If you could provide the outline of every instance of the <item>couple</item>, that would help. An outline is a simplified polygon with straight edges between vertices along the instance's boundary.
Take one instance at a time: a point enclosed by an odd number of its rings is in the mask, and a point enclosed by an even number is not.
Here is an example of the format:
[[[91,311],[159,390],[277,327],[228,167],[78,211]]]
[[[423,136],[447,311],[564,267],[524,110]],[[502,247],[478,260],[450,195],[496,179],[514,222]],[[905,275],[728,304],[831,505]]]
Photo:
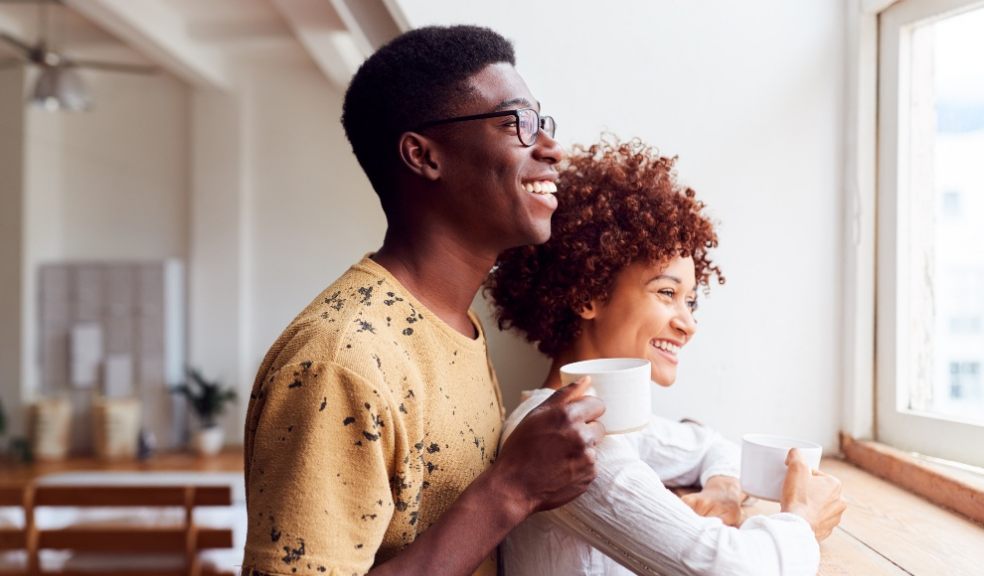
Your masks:
[[[843,509],[837,480],[813,472],[792,454],[780,514],[750,520],[738,528],[740,500],[734,448],[703,427],[657,420],[641,432],[607,437],[597,419],[605,409],[599,400],[585,395],[587,380],[559,388],[558,367],[567,361],[606,356],[639,356],[652,360],[654,381],[667,386],[675,380],[676,350],[694,334],[695,290],[719,272],[707,255],[717,238],[693,193],[674,184],[671,162],[639,144],[604,144],[574,153],[559,173],[566,154],[553,138],[555,128],[515,70],[512,45],[490,29],[459,26],[414,29],[383,47],[360,67],[345,96],[343,124],[356,156],[377,193],[389,225],[382,247],[349,269],[295,318],[267,353],[253,386],[246,423],[246,481],[249,521],[244,574],[496,574],[497,546],[508,536],[498,568],[509,574],[813,574],[818,566],[818,543],[837,523]],[[555,361],[543,389],[534,391],[506,422],[482,327],[468,308],[495,263],[488,285],[502,323],[519,328]],[[699,480],[704,489],[680,501],[664,485]]]

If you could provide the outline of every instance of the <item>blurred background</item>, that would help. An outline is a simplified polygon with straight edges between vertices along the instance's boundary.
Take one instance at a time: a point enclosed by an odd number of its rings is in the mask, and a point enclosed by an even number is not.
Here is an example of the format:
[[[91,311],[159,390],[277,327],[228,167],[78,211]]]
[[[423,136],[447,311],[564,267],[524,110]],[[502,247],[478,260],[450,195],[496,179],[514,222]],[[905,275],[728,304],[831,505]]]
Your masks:
[[[855,332],[845,305],[845,238],[849,237],[845,183],[850,154],[852,12],[859,2],[760,0],[746,3],[627,0],[605,3],[552,0],[482,3],[433,0],[75,0],[36,2],[5,0],[0,9],[0,198],[0,396],[7,411],[7,437],[27,434],[27,407],[51,398],[64,399],[49,414],[72,413],[70,452],[92,450],[92,413],[100,399],[137,398],[138,408],[114,408],[119,423],[148,430],[159,448],[181,446],[209,417],[188,418],[188,396],[169,393],[191,366],[229,398],[211,418],[225,433],[225,445],[240,445],[249,389],[264,352],[295,314],[353,262],[379,246],[386,225],[376,198],[353,156],[339,124],[342,97],[351,74],[372,50],[403,30],[429,24],[471,23],[489,26],[515,42],[520,72],[557,125],[563,145],[594,142],[604,133],[640,138],[678,159],[679,180],[695,189],[719,225],[720,247],[715,256],[729,279],[700,303],[698,336],[682,353],[678,383],[654,396],[656,413],[708,422],[732,439],[752,430],[812,438],[834,451],[844,416],[845,337]],[[517,404],[520,390],[538,386],[547,368],[544,359],[519,339],[496,331],[479,300],[508,409]]]

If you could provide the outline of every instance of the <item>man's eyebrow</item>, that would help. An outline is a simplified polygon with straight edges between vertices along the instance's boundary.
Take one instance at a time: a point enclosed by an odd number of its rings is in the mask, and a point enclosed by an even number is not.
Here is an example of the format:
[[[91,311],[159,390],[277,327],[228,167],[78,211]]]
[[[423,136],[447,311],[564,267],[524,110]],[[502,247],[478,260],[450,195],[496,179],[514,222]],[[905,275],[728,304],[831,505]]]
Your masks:
[[[519,105],[524,108],[535,108],[539,111],[539,103],[534,104],[525,98],[521,97],[504,101],[498,104],[494,109],[496,111],[509,109]]]

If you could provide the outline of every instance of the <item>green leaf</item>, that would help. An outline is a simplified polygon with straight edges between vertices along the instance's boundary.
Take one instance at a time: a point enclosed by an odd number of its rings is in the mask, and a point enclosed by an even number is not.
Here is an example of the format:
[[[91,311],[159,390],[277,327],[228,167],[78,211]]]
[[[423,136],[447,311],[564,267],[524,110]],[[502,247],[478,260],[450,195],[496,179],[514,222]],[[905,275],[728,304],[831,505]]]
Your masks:
[[[225,387],[218,381],[209,381],[199,370],[189,367],[186,369],[188,380],[184,383],[172,387],[172,393],[180,394],[187,398],[190,406],[203,425],[210,426],[215,424],[217,418],[223,414],[228,404],[236,399],[237,395],[235,389]]]

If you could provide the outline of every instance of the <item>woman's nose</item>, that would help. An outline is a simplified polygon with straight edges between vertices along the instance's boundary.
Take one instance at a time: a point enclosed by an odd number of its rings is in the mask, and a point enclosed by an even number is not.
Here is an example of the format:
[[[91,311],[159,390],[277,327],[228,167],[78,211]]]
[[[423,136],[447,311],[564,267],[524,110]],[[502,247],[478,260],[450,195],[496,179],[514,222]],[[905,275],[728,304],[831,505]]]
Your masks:
[[[682,333],[689,339],[696,331],[696,323],[692,312],[689,307],[686,307],[673,317],[673,327]]]

